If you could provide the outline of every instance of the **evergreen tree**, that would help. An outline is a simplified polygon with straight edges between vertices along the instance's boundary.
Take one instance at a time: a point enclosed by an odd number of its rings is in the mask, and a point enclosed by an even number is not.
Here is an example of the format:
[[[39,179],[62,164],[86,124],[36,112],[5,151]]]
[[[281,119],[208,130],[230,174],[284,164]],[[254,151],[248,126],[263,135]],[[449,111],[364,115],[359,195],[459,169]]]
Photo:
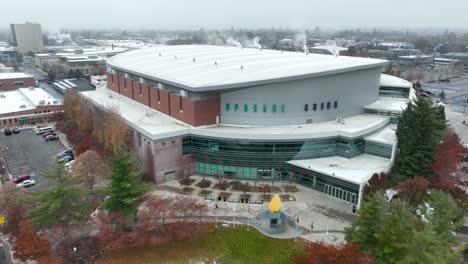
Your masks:
[[[428,201],[428,204],[433,208],[432,212],[428,213],[428,219],[438,239],[448,244],[453,244],[457,242],[457,238],[454,234],[455,230],[463,223],[463,211],[457,207],[457,206],[451,195],[442,191],[438,190],[431,190]]]
[[[106,190],[110,197],[105,202],[105,208],[111,211],[116,211],[120,210],[129,216],[133,215],[136,206],[135,201],[150,188],[150,185],[144,184],[141,183],[142,172],[136,171],[135,160],[124,146],[120,146],[117,150],[116,155],[112,160],[111,165],[111,169],[110,182]]]
[[[32,211],[32,220],[36,228],[49,227],[55,225],[61,225],[65,227],[77,222],[86,221],[88,206],[85,201],[85,193],[76,186],[70,186],[58,185],[52,189],[39,193],[38,204]]]
[[[416,218],[411,212],[409,206],[404,202],[398,199],[393,201],[390,204],[389,212],[382,221],[380,230],[374,235],[377,241],[373,246],[374,250],[374,255],[380,263],[396,263],[400,260],[402,255],[406,255],[406,247],[405,242],[410,241],[412,232]]]
[[[75,73],[71,68],[68,72],[67,77],[70,78],[74,78],[75,77]]]
[[[407,110],[403,111],[402,115],[399,119],[399,125],[396,133],[400,144],[400,172],[407,177],[412,177],[416,175],[427,176],[431,174],[431,168],[433,161],[434,152],[437,145],[440,141],[445,130],[445,121],[441,117],[440,108],[432,106],[432,102],[423,98],[418,98],[414,104],[410,104]]]
[[[459,263],[459,259],[451,247],[455,244],[453,232],[460,222],[462,213],[457,208],[449,195],[439,191],[431,190],[431,197],[426,203],[422,203],[419,207],[419,211],[428,216],[428,221],[424,221],[415,215],[407,203],[398,199],[394,199],[390,202],[386,202],[382,193],[375,193],[372,198],[363,202],[362,206],[358,211],[359,217],[350,228],[345,229],[347,242],[356,242],[365,253],[376,257],[378,263],[404,263],[408,264],[425,263]],[[421,209],[427,204],[432,207],[433,211]]]
[[[76,69],[75,74],[75,78],[82,78],[83,76],[83,74],[81,70],[80,69]]]
[[[420,231],[413,229],[410,235],[411,236],[411,240],[405,242],[404,247],[406,252],[397,263],[406,264],[417,264],[421,263],[430,264],[453,264],[460,263],[461,260],[456,255],[449,247],[441,241],[437,239],[435,232],[431,228],[426,228]]]
[[[345,229],[346,240],[354,242],[358,244],[364,252],[371,255],[375,255],[375,246],[378,240],[376,235],[379,231],[383,220],[385,216],[385,206],[386,202],[383,194],[379,192],[376,192],[371,195],[369,199],[363,201],[362,206],[358,211],[359,217],[350,228]]]

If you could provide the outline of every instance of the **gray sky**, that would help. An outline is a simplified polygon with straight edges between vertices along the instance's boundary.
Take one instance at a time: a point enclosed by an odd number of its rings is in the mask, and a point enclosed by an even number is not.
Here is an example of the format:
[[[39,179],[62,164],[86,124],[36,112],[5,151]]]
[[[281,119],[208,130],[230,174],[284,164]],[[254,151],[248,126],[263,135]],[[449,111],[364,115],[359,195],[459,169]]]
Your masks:
[[[468,28],[468,0],[447,0],[443,1],[427,0],[112,0],[81,0],[77,1],[57,0],[6,0],[1,2],[0,28],[5,28],[12,22],[16,23],[30,21],[41,23],[46,31],[56,31],[62,28],[102,28],[109,29],[114,28],[125,29],[143,28],[166,29],[197,29],[201,27],[209,29],[216,28],[245,27],[253,28],[264,27],[287,27],[299,29],[318,26],[324,28],[384,27],[409,28]]]

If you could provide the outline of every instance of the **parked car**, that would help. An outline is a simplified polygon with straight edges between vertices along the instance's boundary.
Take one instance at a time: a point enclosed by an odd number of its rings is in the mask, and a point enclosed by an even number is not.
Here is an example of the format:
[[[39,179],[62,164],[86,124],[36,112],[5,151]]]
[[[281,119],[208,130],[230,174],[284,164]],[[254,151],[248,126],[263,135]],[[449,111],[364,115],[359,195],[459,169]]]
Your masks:
[[[53,132],[47,132],[41,135],[44,137],[44,138],[50,135],[58,135],[56,133],[52,131]]]
[[[48,132],[52,132],[53,130],[53,128],[51,127],[40,127],[42,128],[37,128],[39,129],[35,130],[35,134],[37,135],[41,135]]]
[[[13,182],[13,183],[17,184],[22,182],[26,180],[29,180],[31,178],[30,175],[26,174],[23,174],[17,177],[12,180]]]
[[[19,128],[15,128],[12,130],[13,134],[19,134],[20,132]]]
[[[11,135],[12,133],[11,129],[7,128],[6,127],[3,131],[5,136]]]
[[[66,155],[68,156],[64,156],[58,160],[59,163],[68,162],[72,160],[74,160],[74,156],[72,155]]]
[[[57,159],[58,157],[59,159],[65,156],[73,156],[73,150],[69,149],[67,149],[63,151],[58,153],[57,155]]]
[[[45,137],[46,142],[47,141],[56,140],[59,138],[56,134],[52,134]]]
[[[33,179],[29,180],[26,180],[22,182],[17,184],[16,186],[19,187],[25,187],[25,188],[33,186],[36,184],[35,180],[31,180]]]
[[[73,165],[75,161],[76,160],[72,160],[70,161],[69,161],[64,165],[66,169],[71,169],[71,168]]]

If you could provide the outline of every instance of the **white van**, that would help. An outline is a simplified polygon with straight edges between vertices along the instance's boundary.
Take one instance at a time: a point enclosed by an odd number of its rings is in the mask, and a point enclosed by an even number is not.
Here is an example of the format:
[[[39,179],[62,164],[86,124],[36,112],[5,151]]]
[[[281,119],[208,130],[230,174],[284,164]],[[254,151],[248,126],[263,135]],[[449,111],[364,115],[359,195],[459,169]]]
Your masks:
[[[53,128],[51,127],[42,127],[44,128],[40,128],[35,131],[36,135],[41,135],[48,132],[52,132],[53,130]]]

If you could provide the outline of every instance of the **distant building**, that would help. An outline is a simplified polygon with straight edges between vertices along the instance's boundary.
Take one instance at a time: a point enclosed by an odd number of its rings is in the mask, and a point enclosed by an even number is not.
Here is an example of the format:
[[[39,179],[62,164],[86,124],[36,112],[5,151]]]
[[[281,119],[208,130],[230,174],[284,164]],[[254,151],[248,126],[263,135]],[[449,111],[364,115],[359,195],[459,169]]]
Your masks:
[[[100,47],[98,48],[64,49],[51,53],[45,53],[35,54],[35,66],[38,67],[47,72],[54,71],[58,77],[66,77],[69,70],[75,70],[79,69],[85,75],[102,74],[105,69],[105,62],[108,58],[127,50],[126,48]]]
[[[12,24],[10,25],[13,42],[14,46],[16,47],[18,52],[25,54],[25,53],[32,52],[36,53],[44,50],[43,38],[42,33],[41,26],[40,24],[28,22],[24,24]]]
[[[0,92],[3,91],[10,91],[15,90],[19,88],[34,86],[37,84],[33,76],[24,73],[18,72],[0,72]]]
[[[5,42],[0,42],[0,63],[11,66],[16,64],[17,63],[16,52],[13,47],[9,47],[11,46],[7,43]]]
[[[452,52],[450,53],[444,54],[443,57],[446,58],[457,60],[464,64],[464,65],[468,65],[468,52]]]
[[[427,66],[432,65],[434,62],[434,57],[429,55],[408,55],[406,56],[400,56],[399,55],[398,60],[401,65],[412,66],[421,66],[419,65]]]
[[[62,102],[41,88],[30,87],[28,88],[22,88],[10,91],[0,92],[0,128],[11,127],[15,127],[23,125],[32,125],[50,121],[52,115],[55,113],[63,110],[63,106]]]

